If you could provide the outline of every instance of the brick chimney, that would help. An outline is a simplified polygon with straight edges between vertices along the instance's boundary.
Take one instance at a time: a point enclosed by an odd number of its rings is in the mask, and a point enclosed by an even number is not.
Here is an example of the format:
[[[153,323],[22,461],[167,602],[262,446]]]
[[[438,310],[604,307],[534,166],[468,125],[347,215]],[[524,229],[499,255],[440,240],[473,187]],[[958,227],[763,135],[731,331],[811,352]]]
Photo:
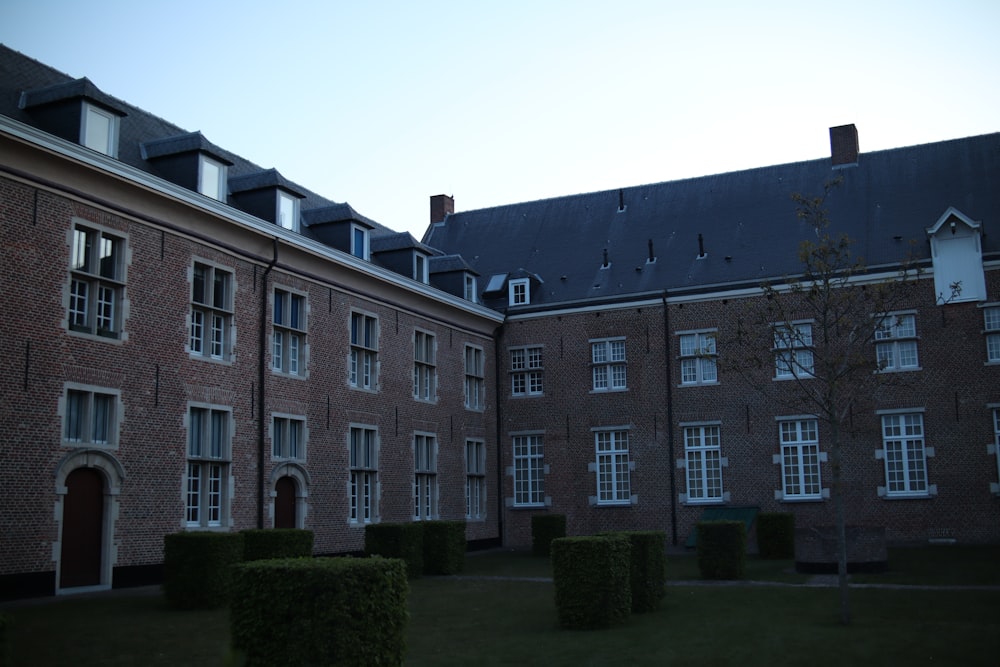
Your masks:
[[[831,148],[832,164],[833,168],[858,165],[859,147],[857,127],[853,124],[834,127],[829,129]]]
[[[430,197],[430,223],[433,224],[443,221],[447,215],[454,213],[454,197],[446,195],[436,195]]]

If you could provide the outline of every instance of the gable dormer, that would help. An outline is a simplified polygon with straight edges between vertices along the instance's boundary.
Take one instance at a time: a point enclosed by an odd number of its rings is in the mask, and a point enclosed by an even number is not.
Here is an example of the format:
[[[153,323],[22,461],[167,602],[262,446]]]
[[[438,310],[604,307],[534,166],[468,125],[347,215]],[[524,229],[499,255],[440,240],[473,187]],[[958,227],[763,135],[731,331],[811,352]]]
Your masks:
[[[25,91],[21,94],[20,107],[30,114],[40,129],[70,141],[75,142],[111,157],[117,157],[120,119],[128,114],[120,102],[102,92],[86,77],[59,84]]]
[[[368,261],[371,256],[370,233],[376,226],[371,220],[359,214],[349,205],[345,203],[303,211],[302,216],[310,236],[324,244]]]
[[[226,202],[228,187],[227,169],[234,164],[225,156],[223,151],[206,140],[200,132],[195,132],[144,142],[140,148],[142,157],[151,163],[164,178],[183,187],[193,190],[219,201]]]
[[[231,193],[232,205],[252,215],[292,231],[300,232],[299,202],[306,197],[296,185],[281,176],[279,172],[273,169],[261,171],[229,179],[229,189]]]
[[[539,275],[521,269],[510,273],[496,274],[491,276],[483,293],[483,299],[496,302],[505,300],[508,307],[526,306],[532,304],[533,300],[537,299],[538,289],[543,282]]]
[[[926,229],[930,242],[937,301],[941,304],[984,300],[986,296],[985,277],[982,258],[982,234],[981,223],[972,220],[953,207],[949,207],[933,226]]]
[[[430,282],[434,286],[443,291],[454,295],[474,303],[479,303],[478,288],[478,275],[459,254],[430,257],[429,264]]]
[[[373,259],[386,268],[424,284],[429,284],[429,259],[436,252],[416,241],[408,232],[403,232],[380,236],[371,240],[371,252]]]

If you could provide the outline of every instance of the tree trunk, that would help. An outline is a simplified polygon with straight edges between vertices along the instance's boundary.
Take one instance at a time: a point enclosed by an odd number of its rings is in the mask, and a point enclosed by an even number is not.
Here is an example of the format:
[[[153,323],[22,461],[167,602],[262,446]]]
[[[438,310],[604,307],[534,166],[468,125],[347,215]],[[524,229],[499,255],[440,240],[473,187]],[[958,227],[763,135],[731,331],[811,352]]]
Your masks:
[[[836,524],[838,572],[838,581],[840,608],[840,623],[845,626],[851,624],[851,616],[847,570],[847,553],[846,514],[842,478],[842,455],[839,424],[834,419],[831,426],[833,466],[832,464],[834,502],[835,506]]]

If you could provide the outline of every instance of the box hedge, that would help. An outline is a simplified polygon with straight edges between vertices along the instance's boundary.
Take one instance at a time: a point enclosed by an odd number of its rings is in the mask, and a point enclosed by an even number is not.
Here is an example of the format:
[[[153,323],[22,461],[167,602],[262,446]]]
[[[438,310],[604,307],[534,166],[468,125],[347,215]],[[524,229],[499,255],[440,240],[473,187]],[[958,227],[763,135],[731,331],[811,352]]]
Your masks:
[[[246,667],[280,665],[287,667],[322,665],[401,665],[404,658],[408,587],[405,564],[401,559],[355,558],[279,559],[249,562],[234,567],[233,596],[230,612],[230,625],[233,649]]]
[[[364,550],[367,555],[377,555],[389,558],[399,558],[406,562],[407,571],[409,578],[419,578],[423,571],[423,526],[419,521],[410,523],[390,523],[370,524],[365,527],[365,541]]]
[[[631,612],[636,613],[643,613],[657,610],[666,592],[666,553],[665,549],[666,535],[664,531],[622,531],[601,534],[608,536],[621,536],[629,540],[631,549],[630,564],[630,589],[632,601]]]
[[[745,569],[746,539],[746,527],[742,521],[732,521],[721,520],[700,522],[697,526],[697,554],[699,569],[703,579],[741,579]]]
[[[241,531],[244,538],[244,561],[250,561],[280,558],[311,557],[313,548],[314,536],[312,531],[300,529],[250,529]]]
[[[243,561],[244,539],[241,533],[197,531],[168,534],[164,536],[164,578],[163,589],[166,600],[172,607],[186,609],[219,607],[225,605],[229,600],[232,573],[231,566]]]
[[[536,514],[531,516],[532,546],[534,556],[546,557],[550,556],[550,543],[555,539],[566,537],[566,516],[562,514]]]
[[[795,555],[795,526],[794,513],[762,513],[757,516],[756,523],[756,534],[759,556],[764,559],[793,559]]]
[[[593,629],[610,627],[625,622],[631,611],[630,562],[631,549],[629,540],[621,536],[560,537],[551,542],[551,554],[558,621],[561,627],[569,629]]]
[[[464,521],[423,521],[423,573],[431,575],[450,575],[459,573],[464,569],[466,546],[466,525]]]

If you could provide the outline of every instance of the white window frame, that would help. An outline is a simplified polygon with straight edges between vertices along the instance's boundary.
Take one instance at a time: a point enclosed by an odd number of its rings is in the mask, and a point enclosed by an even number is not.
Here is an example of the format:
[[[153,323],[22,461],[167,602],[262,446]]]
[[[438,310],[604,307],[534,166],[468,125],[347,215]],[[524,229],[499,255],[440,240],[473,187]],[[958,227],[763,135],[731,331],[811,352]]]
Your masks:
[[[227,198],[228,169],[227,165],[204,154],[200,154],[198,164],[198,192],[215,200],[225,202]]]
[[[713,330],[677,332],[680,356],[681,385],[688,386],[718,383],[717,350],[717,330]]]
[[[275,219],[279,227],[297,232],[299,231],[299,207],[300,205],[299,198],[282,190],[278,190],[275,205]]]
[[[529,305],[531,301],[530,298],[530,279],[526,278],[521,278],[517,279],[512,279],[508,281],[508,297],[510,305],[514,306],[521,305]]]
[[[632,501],[630,478],[631,468],[629,449],[629,429],[623,427],[594,429],[595,461],[594,467],[597,493],[595,502],[599,506],[613,506],[630,505]]]
[[[521,433],[512,435],[513,469],[513,486],[514,490],[513,507],[540,507],[545,505],[544,484],[545,471],[544,458],[544,435],[540,433]]]
[[[920,370],[918,352],[918,338],[916,324],[916,311],[888,313],[877,318],[875,334],[876,360],[880,371],[888,372]]]
[[[304,377],[306,373],[306,355],[308,319],[308,302],[306,294],[280,287],[275,287],[272,292],[272,371],[292,377]],[[284,313],[286,302],[288,313]],[[296,320],[293,314],[298,316]]]
[[[120,117],[116,114],[84,101],[81,116],[80,141],[81,145],[116,159],[118,152]],[[95,130],[94,124],[98,119],[106,124],[101,128],[102,132],[98,135]]]
[[[805,379],[814,377],[815,361],[812,349],[813,342],[811,321],[794,321],[785,323],[777,323],[773,325],[773,332],[775,363],[775,380],[792,379]]]
[[[366,261],[370,260],[370,231],[365,227],[355,224],[351,224],[351,254],[358,258]]]
[[[363,424],[350,424],[347,441],[349,464],[348,498],[349,504],[348,519],[350,524],[361,525],[378,522],[379,510],[380,485],[378,467],[380,440],[377,427]]]
[[[539,396],[543,394],[543,346],[536,345],[509,347],[511,383],[511,396]]]
[[[378,391],[379,369],[379,349],[380,325],[378,317],[369,313],[358,311],[351,311],[349,323],[349,336],[348,381],[351,388],[373,391]]]
[[[232,360],[233,314],[233,306],[235,294],[235,272],[231,269],[196,259],[190,269],[191,299],[189,327],[188,351],[194,358],[228,361]],[[196,288],[199,269],[202,273],[202,293],[200,301]],[[219,277],[222,278],[222,295],[219,294]]]
[[[486,462],[485,441],[478,439],[465,439],[465,457],[466,479],[465,489],[466,507],[466,518],[472,520],[481,520],[486,518],[487,512],[486,477]]]
[[[306,418],[300,415],[281,413],[273,413],[272,418],[270,435],[272,444],[271,457],[273,461],[295,461],[304,462],[307,457],[307,446],[308,432]]]
[[[777,420],[782,484],[782,499],[791,501],[800,500],[821,500],[823,496],[821,465],[825,458],[819,448],[819,426],[818,419],[807,417],[801,418],[782,418]]]
[[[612,337],[614,338],[590,339],[591,356],[592,386],[592,392],[611,392],[627,390],[627,362],[625,337]]]
[[[987,364],[1000,364],[1000,304],[988,304],[983,306],[984,328],[983,333],[985,338],[987,358]]]
[[[721,422],[699,424],[684,424],[683,431],[685,454],[684,465],[686,473],[686,488],[685,503],[690,504],[719,504],[725,502],[726,498],[722,469],[726,463],[721,450]]]
[[[429,265],[428,256],[423,253],[414,250],[413,261],[413,278],[417,281],[426,284],[429,282]]]
[[[126,235],[81,221],[74,221],[69,233],[70,253],[70,263],[67,316],[67,329],[72,333],[104,339],[124,340],[124,326],[126,271],[128,259],[128,245]],[[101,255],[109,250],[109,243],[111,255]]]
[[[436,362],[437,340],[435,334],[426,330],[415,329],[413,340],[414,357],[413,374],[413,398],[420,401],[435,402],[437,395],[437,373]]]
[[[465,376],[464,395],[466,409],[480,412],[485,409],[485,368],[484,363],[485,357],[483,347],[467,344],[464,347],[464,372]]]
[[[65,384],[63,394],[60,400],[60,413],[62,417],[62,442],[64,446],[109,449],[118,449],[121,409],[121,390],[69,382]]]
[[[478,303],[477,286],[477,280],[476,276],[468,273],[464,274],[464,299],[473,303]]]
[[[413,497],[414,501],[413,521],[426,521],[438,518],[438,477],[437,473],[438,443],[436,435],[432,433],[422,432],[415,432],[412,443],[414,467]]]
[[[232,439],[234,428],[231,407],[226,406],[190,403],[187,412],[187,422],[188,434],[186,450],[185,505],[185,526],[190,529],[222,529],[230,526],[231,476]]]
[[[902,411],[881,414],[882,437],[883,443],[882,455],[885,471],[885,498],[928,497],[936,490],[929,482],[927,458],[933,455],[933,450],[926,445],[923,412],[917,411]]]

